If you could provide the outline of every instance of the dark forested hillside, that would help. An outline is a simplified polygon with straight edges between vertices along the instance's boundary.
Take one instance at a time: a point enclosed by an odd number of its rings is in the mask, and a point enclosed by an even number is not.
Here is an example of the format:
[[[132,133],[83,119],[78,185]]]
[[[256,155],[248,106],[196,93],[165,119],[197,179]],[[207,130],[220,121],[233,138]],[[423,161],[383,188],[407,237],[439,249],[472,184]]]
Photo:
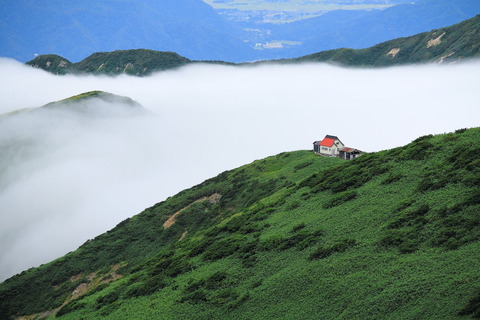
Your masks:
[[[112,230],[86,242],[77,250],[48,264],[21,273],[0,284],[0,317],[7,319],[22,315],[68,319],[141,319],[161,317],[165,319],[334,319],[465,319],[479,316],[480,304],[480,159],[480,129],[476,128],[435,136],[424,136],[403,147],[364,155],[351,161],[316,156],[310,151],[282,153],[221,174],[153,206],[119,224]]]
[[[42,55],[26,63],[36,68],[40,68],[55,74],[65,74],[69,73],[80,74],[84,73],[113,75],[124,74],[139,76],[147,75],[153,72],[176,68],[187,64],[191,62],[190,60],[172,52],[164,52],[142,49],[134,50],[122,50],[110,52],[103,52],[95,53],[77,63],[72,63],[62,57],[54,55]]]

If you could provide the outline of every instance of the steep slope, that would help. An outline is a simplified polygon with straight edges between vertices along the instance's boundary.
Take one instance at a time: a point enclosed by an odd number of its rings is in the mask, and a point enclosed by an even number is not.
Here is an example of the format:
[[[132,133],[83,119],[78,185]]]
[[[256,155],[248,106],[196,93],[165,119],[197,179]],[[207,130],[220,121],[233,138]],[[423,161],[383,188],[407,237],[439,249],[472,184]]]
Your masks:
[[[366,49],[340,49],[322,52],[294,59],[286,60],[290,62],[333,62],[353,66],[385,66],[403,64],[424,63],[435,62],[439,63],[444,62],[455,62],[460,60],[480,56],[480,15],[473,18],[450,27],[439,29],[405,38],[401,38],[385,42]]]
[[[162,318],[167,319],[317,319],[321,317],[329,319],[462,319],[478,316],[480,294],[480,201],[479,178],[480,128],[436,136],[424,136],[403,147],[366,155],[347,163],[337,158],[318,157],[307,151],[284,153],[229,171],[168,199],[121,223],[110,231],[87,242],[76,251],[48,264],[12,277],[0,285],[0,314],[3,318],[43,312],[45,317],[57,313],[54,318],[71,319],[89,318],[128,319]]]
[[[93,3],[76,0],[66,2],[61,0],[37,1],[20,0],[2,3],[2,18],[0,24],[0,56],[12,57],[21,61],[29,61],[35,54],[56,53],[67,58],[71,61],[76,61],[95,52],[140,48],[147,48],[164,51],[173,51],[193,59],[222,59],[228,61],[242,59],[252,54],[252,50],[240,39],[244,31],[227,23],[206,4],[200,0],[166,0],[160,1],[148,0],[140,2],[131,0],[116,1],[103,0]]]

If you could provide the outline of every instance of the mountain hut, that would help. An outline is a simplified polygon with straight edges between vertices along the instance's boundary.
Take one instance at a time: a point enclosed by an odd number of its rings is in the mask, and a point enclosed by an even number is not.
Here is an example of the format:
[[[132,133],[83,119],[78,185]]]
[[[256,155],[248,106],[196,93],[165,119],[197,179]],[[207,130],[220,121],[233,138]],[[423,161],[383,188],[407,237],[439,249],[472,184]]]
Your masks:
[[[345,145],[341,142],[337,136],[327,135],[326,135],[324,139],[320,141],[316,141],[313,143],[314,147],[314,151],[315,153],[323,156],[327,156],[334,157],[339,156],[339,150],[345,147]]]

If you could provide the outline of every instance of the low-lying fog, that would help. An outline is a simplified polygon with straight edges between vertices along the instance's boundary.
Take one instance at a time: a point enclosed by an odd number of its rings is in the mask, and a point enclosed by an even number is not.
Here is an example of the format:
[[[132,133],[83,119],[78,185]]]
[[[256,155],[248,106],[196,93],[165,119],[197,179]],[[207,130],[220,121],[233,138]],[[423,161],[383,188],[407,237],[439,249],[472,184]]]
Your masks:
[[[319,64],[280,66],[237,67],[197,65],[140,78],[122,76],[114,78],[87,76],[55,76],[8,59],[0,59],[0,113],[39,106],[90,90],[102,90],[134,99],[151,112],[146,115],[82,116],[72,113],[30,117],[16,116],[0,122],[0,256],[0,281],[25,269],[49,261],[75,249],[85,241],[113,227],[121,221],[162,200],[217,174],[260,158],[286,151],[312,148],[312,141],[322,139],[326,134],[337,135],[346,145],[367,151],[376,151],[403,145],[422,135],[449,132],[460,128],[478,126],[480,117],[479,63],[354,70]]]

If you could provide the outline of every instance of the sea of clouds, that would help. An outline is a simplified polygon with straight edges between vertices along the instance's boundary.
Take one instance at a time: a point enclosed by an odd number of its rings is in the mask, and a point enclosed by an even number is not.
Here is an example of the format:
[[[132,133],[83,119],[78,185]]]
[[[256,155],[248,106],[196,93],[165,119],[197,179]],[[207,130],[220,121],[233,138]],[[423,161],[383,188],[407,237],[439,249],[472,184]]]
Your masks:
[[[219,173],[280,152],[312,148],[312,142],[321,139],[327,134],[336,135],[348,146],[371,152],[403,145],[422,135],[449,132],[461,128],[478,126],[480,117],[479,62],[473,62],[448,66],[440,65],[396,67],[381,69],[348,69],[323,64],[277,65],[242,67],[207,65],[194,65],[141,78],[126,76],[55,76],[8,59],[0,59],[0,114],[39,106],[87,91],[100,90],[132,98],[149,110],[145,114],[81,115],[75,112],[33,116],[11,115],[0,120],[0,281],[27,268],[47,262],[75,249],[85,241],[113,227],[121,221],[160,201]]]

